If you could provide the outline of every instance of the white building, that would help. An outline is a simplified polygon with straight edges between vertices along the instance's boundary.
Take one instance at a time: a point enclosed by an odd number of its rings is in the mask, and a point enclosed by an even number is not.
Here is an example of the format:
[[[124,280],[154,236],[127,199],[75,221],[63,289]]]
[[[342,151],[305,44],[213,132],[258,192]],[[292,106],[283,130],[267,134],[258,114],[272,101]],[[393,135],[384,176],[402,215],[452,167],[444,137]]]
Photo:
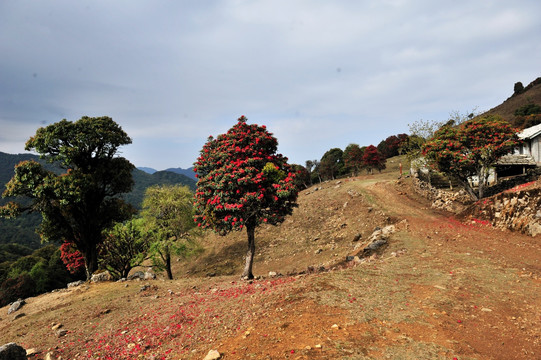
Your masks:
[[[523,142],[518,151],[519,154],[531,156],[536,162],[537,166],[541,166],[541,124],[531,127],[525,129],[518,134],[519,137]]]

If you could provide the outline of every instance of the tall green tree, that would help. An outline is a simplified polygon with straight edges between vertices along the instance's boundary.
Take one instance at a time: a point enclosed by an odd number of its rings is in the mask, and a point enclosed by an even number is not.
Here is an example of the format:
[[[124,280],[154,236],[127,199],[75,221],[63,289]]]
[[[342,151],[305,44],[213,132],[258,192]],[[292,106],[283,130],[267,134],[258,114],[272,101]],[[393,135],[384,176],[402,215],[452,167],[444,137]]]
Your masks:
[[[298,190],[294,183],[296,175],[287,162],[287,158],[276,153],[278,141],[265,127],[254,124],[249,125],[243,115],[227,133],[219,135],[216,139],[210,137],[201,151],[194,168],[199,179],[195,196],[195,220],[200,227],[212,229],[221,235],[246,228],[248,241],[248,249],[242,278],[253,278],[252,268],[255,251],[255,228],[263,223],[275,225],[284,221],[286,215],[291,214],[296,204]]]
[[[433,163],[438,170],[458,180],[468,193],[472,199],[477,200],[483,197],[485,189],[488,185],[489,169],[502,156],[507,154],[520,144],[514,128],[499,116],[490,115],[468,121],[456,126],[451,123],[440,128],[430,140],[423,146],[423,153],[429,161]],[[471,181],[474,176],[478,178],[478,185],[476,190]]]
[[[344,174],[344,168],[343,151],[339,148],[332,148],[325,153],[321,159],[320,164],[320,170],[321,174],[325,179],[330,180],[334,179],[339,176]]]
[[[143,201],[143,209],[141,214],[154,240],[151,241],[149,252],[154,267],[159,270],[165,270],[167,275],[168,279],[173,279],[171,264],[171,260],[172,254],[186,258],[197,249],[191,230],[196,226],[193,220],[193,194],[187,186],[177,185],[164,185],[162,186],[152,186],[147,189]]]
[[[38,229],[42,241],[73,242],[84,257],[87,279],[97,268],[97,247],[103,240],[102,232],[114,223],[131,217],[133,209],[121,199],[119,195],[130,191],[133,185],[131,173],[134,167],[127,159],[116,156],[120,146],[130,144],[131,140],[118,124],[108,117],[83,117],[75,122],[64,120],[38,129],[35,135],[28,140],[25,147],[26,151],[35,151],[50,163],[54,162],[64,169],[65,173],[59,175],[47,170],[36,161],[25,161],[18,164],[15,169],[15,174],[6,186],[3,197],[24,196],[32,200],[29,205],[13,201],[0,208],[0,216],[13,217],[25,212],[40,212],[44,221]]]

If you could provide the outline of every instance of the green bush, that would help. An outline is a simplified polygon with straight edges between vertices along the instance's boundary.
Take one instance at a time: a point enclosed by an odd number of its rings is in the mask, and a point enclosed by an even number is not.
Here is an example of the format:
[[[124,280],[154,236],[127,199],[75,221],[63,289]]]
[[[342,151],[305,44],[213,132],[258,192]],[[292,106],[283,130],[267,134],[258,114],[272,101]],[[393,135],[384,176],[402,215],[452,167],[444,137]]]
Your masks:
[[[530,104],[524,105],[517,109],[515,111],[514,115],[517,116],[525,116],[530,115],[541,114],[541,106],[531,103]]]

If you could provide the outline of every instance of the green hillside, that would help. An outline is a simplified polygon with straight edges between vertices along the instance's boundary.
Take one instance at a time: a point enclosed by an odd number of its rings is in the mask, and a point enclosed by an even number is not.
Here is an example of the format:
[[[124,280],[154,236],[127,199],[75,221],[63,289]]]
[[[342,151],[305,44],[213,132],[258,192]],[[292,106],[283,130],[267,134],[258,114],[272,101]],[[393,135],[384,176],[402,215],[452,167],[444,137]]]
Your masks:
[[[125,195],[124,198],[138,209],[140,210],[145,190],[149,187],[155,185],[172,185],[181,184],[189,187],[193,191],[195,191],[196,183],[193,179],[191,179],[184,175],[175,173],[168,171],[158,171],[152,174],[149,174],[136,168],[132,173],[135,184],[131,193]]]
[[[8,244],[13,243],[23,245],[33,249],[38,249],[41,245],[39,237],[35,232],[36,227],[41,223],[41,214],[26,214],[15,219],[4,219],[0,218],[0,244]],[[185,185],[195,191],[195,181],[183,175],[167,171],[159,171],[153,174],[149,174],[136,168],[133,172],[133,177],[135,184],[132,192],[124,195],[125,199],[138,209],[140,209],[144,194],[147,187],[154,185],[158,185],[169,184],[167,185],[180,184]],[[17,154],[17,155],[0,152],[0,188],[3,192],[6,183],[10,180],[13,175],[15,165],[22,161],[33,160],[43,163],[50,170],[57,172],[62,172],[61,168],[51,164],[47,164],[36,155],[28,154]],[[9,200],[0,198],[0,205],[4,204]]]

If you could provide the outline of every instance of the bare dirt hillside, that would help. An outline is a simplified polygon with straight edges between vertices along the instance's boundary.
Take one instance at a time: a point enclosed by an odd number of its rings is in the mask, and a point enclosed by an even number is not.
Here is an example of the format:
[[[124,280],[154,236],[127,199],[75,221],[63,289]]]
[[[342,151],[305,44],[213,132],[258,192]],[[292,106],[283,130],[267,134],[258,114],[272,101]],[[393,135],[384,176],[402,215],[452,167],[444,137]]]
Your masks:
[[[260,229],[256,238],[258,249],[254,272],[263,277],[252,282],[239,281],[246,240],[242,232],[221,238],[209,234],[202,242],[207,251],[189,263],[176,263],[179,280],[90,284],[29,299],[25,306],[15,314],[7,315],[7,307],[0,309],[0,344],[14,341],[37,352],[29,359],[57,358],[68,359],[203,359],[210,349],[217,349],[225,359],[541,359],[541,240],[475,223],[463,223],[447,213],[436,212],[412,192],[408,180],[397,181],[397,168],[395,163],[388,173],[330,182],[315,186],[299,194],[299,207],[288,221],[280,226]],[[359,265],[344,261],[357,243],[352,240],[362,234],[358,244],[366,241],[374,228],[396,223],[398,231],[391,236],[388,247]],[[57,337],[58,324],[68,332]],[[269,270],[284,275],[269,278]],[[17,313],[26,314],[14,320]]]
[[[499,115],[511,123],[515,124],[521,128],[527,125],[522,119],[522,123],[516,115],[515,117],[515,111],[520,108],[526,105],[533,104],[541,105],[541,78],[539,78],[526,85],[525,92],[511,96],[502,103],[486,112],[488,114]]]

